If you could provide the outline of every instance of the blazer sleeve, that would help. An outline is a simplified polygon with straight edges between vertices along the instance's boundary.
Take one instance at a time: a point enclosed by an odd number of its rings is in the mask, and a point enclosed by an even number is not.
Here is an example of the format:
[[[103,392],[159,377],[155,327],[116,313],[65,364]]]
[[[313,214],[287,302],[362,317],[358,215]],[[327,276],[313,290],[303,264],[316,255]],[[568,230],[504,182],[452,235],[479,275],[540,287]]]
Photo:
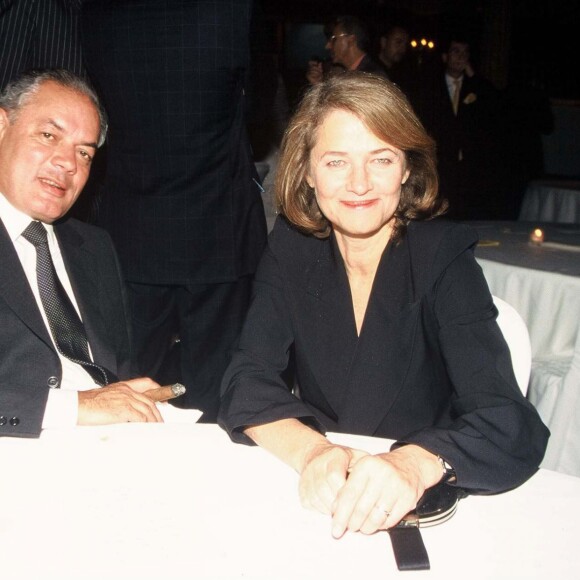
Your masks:
[[[454,467],[457,474],[457,485],[474,491],[497,492],[512,488],[522,483],[536,471],[545,451],[549,433],[534,407],[525,399],[515,380],[508,347],[496,322],[497,312],[481,269],[475,260],[472,249],[467,249],[457,255],[442,272],[426,299],[428,314],[435,319],[438,330],[438,345],[453,388],[451,400],[451,424],[423,429],[406,437],[404,442],[417,444],[441,456]]]

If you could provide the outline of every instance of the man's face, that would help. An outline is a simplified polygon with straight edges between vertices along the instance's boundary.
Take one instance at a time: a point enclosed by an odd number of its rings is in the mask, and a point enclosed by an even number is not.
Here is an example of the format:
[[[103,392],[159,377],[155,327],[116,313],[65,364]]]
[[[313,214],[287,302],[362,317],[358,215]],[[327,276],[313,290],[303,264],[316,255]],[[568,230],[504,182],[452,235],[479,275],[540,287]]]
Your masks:
[[[6,111],[0,108],[0,190],[12,205],[32,218],[49,224],[66,214],[78,197],[88,179],[91,163],[96,151],[100,127],[98,112],[89,98],[52,81],[46,81],[40,87],[16,113],[16,117],[11,121]]]
[[[406,54],[409,43],[409,35],[403,28],[394,28],[386,37],[381,37],[381,46],[384,59],[392,65],[400,62]]]
[[[332,35],[327,41],[326,48],[330,53],[332,62],[344,65],[344,66],[348,67],[350,63],[348,57],[349,44],[352,40],[353,36],[345,33],[340,25],[334,28]]]
[[[446,63],[447,71],[451,76],[458,77],[462,75],[467,65],[468,65],[470,56],[469,45],[465,43],[452,41],[447,52],[444,59]]]

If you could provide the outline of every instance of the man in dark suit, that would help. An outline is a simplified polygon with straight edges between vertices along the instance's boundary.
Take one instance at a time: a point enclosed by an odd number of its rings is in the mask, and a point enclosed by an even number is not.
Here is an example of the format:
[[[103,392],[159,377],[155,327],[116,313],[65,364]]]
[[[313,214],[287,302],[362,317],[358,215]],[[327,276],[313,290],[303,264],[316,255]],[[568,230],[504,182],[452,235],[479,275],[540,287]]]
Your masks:
[[[498,92],[488,80],[476,73],[471,63],[469,38],[457,31],[450,36],[444,45],[442,56],[443,68],[438,70],[421,85],[419,98],[414,100],[420,119],[436,141],[441,195],[449,200],[448,216],[457,219],[494,219],[500,201],[495,197],[500,194],[502,169],[501,140],[501,108]]]
[[[0,262],[2,273],[0,286],[0,435],[29,437],[38,436],[42,427],[81,424],[100,424],[130,421],[161,421],[161,416],[146,392],[159,386],[149,379],[127,380],[131,373],[129,336],[122,280],[110,238],[103,230],[64,217],[78,197],[87,179],[96,150],[105,138],[106,122],[95,93],[83,80],[67,71],[53,70],[26,74],[8,84],[0,96]],[[73,308],[80,339],[63,321],[63,309],[55,311],[55,302]],[[84,341],[86,357],[72,357],[66,346],[79,341]],[[32,226],[44,236],[44,248],[27,233]],[[54,294],[46,301],[47,276],[52,277]],[[40,257],[46,249],[48,253],[48,265]]]
[[[132,313],[134,346],[142,374],[155,377],[164,376],[172,352],[181,352],[180,379],[188,388],[179,405],[204,410],[203,421],[214,421],[219,407],[219,385],[243,322],[249,300],[252,277],[266,242],[266,223],[264,210],[245,127],[245,84],[249,60],[250,0],[222,0],[210,2],[192,2],[180,0],[118,1],[95,0],[84,4],[82,14],[83,49],[87,71],[103,100],[111,122],[98,222],[111,233],[127,280]],[[179,350],[170,350],[176,336],[179,340]]]
[[[371,57],[369,53],[371,42],[368,27],[362,20],[354,16],[346,15],[337,17],[327,25],[328,39],[325,47],[330,53],[332,64],[336,67],[342,67],[346,70],[355,70],[369,73],[384,77],[388,75],[381,64]],[[315,61],[310,61],[308,66],[307,79],[310,84],[315,84],[322,81],[324,76],[323,63]]]
[[[20,0],[0,0],[0,44],[1,48],[0,69],[0,89],[25,70],[51,68],[64,68],[79,75],[83,74],[81,47],[79,39],[79,10],[82,0],[44,0],[40,1]]]

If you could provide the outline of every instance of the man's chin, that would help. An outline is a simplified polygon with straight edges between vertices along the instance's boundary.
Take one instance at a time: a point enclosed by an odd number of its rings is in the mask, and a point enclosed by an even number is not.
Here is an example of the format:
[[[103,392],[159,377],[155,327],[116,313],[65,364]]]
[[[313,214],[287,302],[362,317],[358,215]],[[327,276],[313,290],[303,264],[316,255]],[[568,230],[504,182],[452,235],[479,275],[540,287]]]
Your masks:
[[[71,206],[65,207],[55,207],[39,209],[35,214],[31,216],[33,219],[38,220],[44,223],[50,224],[64,217],[69,211]]]

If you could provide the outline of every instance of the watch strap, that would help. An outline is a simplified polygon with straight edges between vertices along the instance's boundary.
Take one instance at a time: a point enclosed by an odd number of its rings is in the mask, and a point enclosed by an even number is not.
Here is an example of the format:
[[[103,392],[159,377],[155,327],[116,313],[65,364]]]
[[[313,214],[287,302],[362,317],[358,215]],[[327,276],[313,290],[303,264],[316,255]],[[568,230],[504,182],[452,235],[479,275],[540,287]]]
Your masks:
[[[417,570],[426,570],[430,569],[430,565],[429,558],[420,531],[418,527],[411,526],[409,527],[396,527],[389,530],[390,537],[394,554],[398,569],[402,571]]]

